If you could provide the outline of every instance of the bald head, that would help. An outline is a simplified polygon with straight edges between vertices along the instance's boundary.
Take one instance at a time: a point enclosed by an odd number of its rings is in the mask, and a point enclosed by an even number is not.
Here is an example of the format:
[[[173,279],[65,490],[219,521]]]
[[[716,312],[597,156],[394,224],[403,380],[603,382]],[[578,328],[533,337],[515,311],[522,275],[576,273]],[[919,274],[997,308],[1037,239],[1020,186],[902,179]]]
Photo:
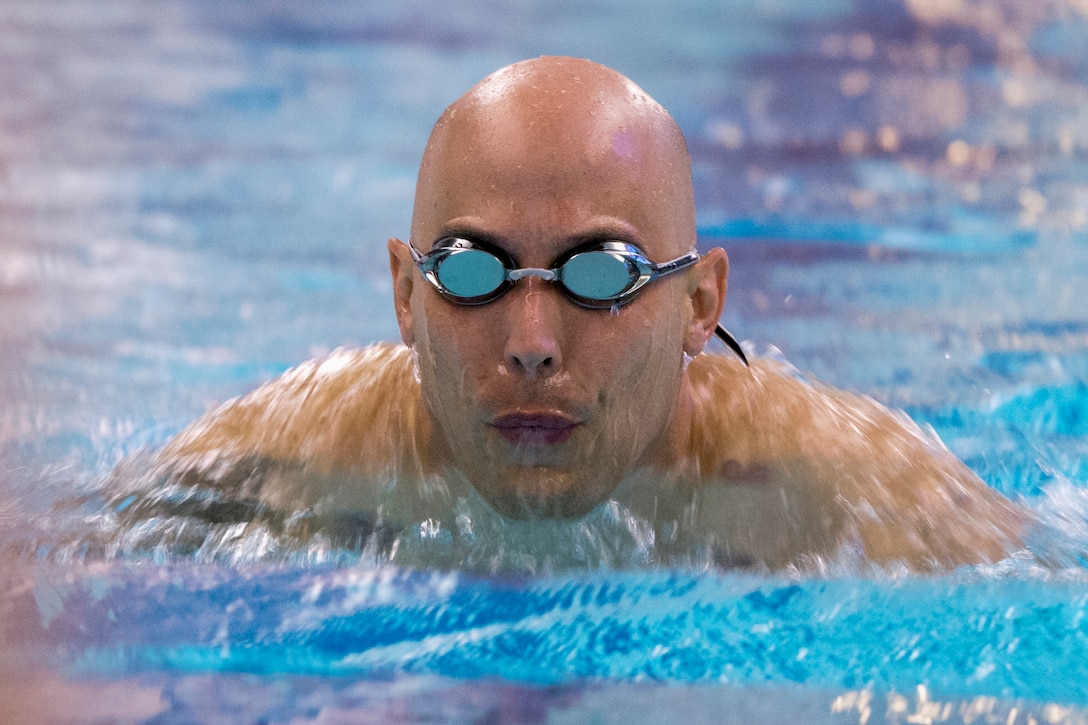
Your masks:
[[[695,247],[694,209],[689,156],[679,128],[661,106],[621,74],[592,62],[567,58],[539,58],[503,68],[485,79],[445,111],[428,141],[418,181],[411,244],[423,252],[450,236],[509,258],[521,276],[497,298],[475,306],[446,298],[420,270],[407,247],[394,238],[389,245],[396,308],[403,340],[414,349],[425,408],[436,433],[436,460],[461,472],[496,509],[508,515],[581,515],[605,499],[629,472],[674,456],[673,443],[691,439],[685,430],[691,405],[684,379],[684,357],[699,354],[718,321],[725,295],[728,264],[722,249],[710,250],[694,264],[660,278],[606,310],[579,305],[561,280],[542,275],[578,250],[616,241],[637,249],[654,263],[677,261]]]
[[[450,186],[477,182],[481,173],[488,175],[490,184],[481,191],[519,189],[521,194],[545,194],[583,184],[593,192],[630,192],[635,184],[655,227],[671,242],[665,254],[686,250],[695,243],[694,208],[689,155],[681,132],[665,109],[624,75],[591,61],[562,57],[542,57],[509,65],[486,77],[446,110],[433,130],[421,163],[411,237],[422,247],[434,242],[435,222],[441,222]],[[588,194],[583,200],[590,205],[595,200]]]

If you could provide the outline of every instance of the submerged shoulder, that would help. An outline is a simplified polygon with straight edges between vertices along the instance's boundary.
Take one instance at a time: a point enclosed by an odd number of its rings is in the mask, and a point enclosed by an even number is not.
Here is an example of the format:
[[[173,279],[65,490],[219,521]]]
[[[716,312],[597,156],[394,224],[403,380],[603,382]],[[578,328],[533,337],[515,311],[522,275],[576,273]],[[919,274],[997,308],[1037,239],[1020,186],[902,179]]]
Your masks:
[[[371,463],[381,466],[392,453],[393,428],[403,427],[416,412],[419,396],[409,350],[401,344],[381,343],[362,348],[340,348],[323,358],[305,362],[243,396],[226,402],[184,430],[159,453],[162,460],[256,457],[284,462],[309,464],[328,469],[358,466],[364,442],[369,446]]]
[[[1002,558],[1017,547],[1024,520],[1018,508],[984,483],[940,442],[935,433],[869,397],[805,379],[788,365],[772,360],[754,359],[751,369],[709,356],[693,362],[689,370],[695,400],[696,452],[706,481],[758,484],[789,494],[828,521],[834,540],[854,542],[867,559],[879,564],[904,563],[915,569],[940,569]],[[802,540],[816,524],[798,521],[798,540]],[[775,512],[782,519],[793,509]]]

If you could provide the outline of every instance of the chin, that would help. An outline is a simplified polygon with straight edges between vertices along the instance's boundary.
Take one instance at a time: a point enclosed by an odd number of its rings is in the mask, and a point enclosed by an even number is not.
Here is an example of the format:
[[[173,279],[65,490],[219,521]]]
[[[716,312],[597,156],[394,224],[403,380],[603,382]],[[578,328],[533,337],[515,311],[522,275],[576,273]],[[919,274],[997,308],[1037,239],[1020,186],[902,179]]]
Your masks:
[[[577,519],[587,514],[609,497],[607,492],[600,496],[588,496],[584,488],[575,482],[557,482],[553,473],[546,481],[527,481],[511,490],[504,490],[497,492],[489,492],[477,489],[483,498],[502,516],[513,519]]]

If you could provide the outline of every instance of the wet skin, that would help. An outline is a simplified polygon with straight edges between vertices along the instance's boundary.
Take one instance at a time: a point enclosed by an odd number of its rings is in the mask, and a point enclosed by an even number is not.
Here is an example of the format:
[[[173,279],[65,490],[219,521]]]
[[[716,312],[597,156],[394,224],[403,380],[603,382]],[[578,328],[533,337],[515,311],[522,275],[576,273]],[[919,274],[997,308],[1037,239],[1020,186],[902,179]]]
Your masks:
[[[494,507],[506,515],[580,516],[605,499],[626,474],[643,466],[669,464],[686,435],[691,405],[682,374],[683,354],[698,355],[718,318],[724,298],[727,261],[721,249],[708,254],[695,268],[654,282],[629,303],[610,311],[582,308],[562,296],[555,286],[536,278],[524,279],[497,301],[476,307],[448,302],[420,278],[403,243],[392,239],[389,245],[397,311],[404,342],[416,350],[424,400],[440,434],[438,460],[461,471]],[[522,267],[549,267],[563,252],[588,241],[620,240],[635,245],[656,262],[668,261],[690,250],[696,243],[689,160],[682,139],[665,111],[628,80],[603,67],[569,59],[548,59],[512,66],[487,79],[445,113],[432,136],[422,165],[412,226],[412,241],[422,252],[447,235],[486,241],[507,251]]]

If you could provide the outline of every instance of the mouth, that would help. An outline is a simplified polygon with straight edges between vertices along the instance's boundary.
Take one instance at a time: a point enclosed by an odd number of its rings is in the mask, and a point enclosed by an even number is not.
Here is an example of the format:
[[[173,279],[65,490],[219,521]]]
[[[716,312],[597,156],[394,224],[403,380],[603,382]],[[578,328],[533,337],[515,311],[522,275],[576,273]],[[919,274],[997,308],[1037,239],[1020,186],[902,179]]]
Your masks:
[[[495,419],[491,424],[503,439],[515,445],[525,447],[535,446],[539,447],[560,445],[569,439],[579,422],[564,415],[555,413],[519,413],[505,414]]]

